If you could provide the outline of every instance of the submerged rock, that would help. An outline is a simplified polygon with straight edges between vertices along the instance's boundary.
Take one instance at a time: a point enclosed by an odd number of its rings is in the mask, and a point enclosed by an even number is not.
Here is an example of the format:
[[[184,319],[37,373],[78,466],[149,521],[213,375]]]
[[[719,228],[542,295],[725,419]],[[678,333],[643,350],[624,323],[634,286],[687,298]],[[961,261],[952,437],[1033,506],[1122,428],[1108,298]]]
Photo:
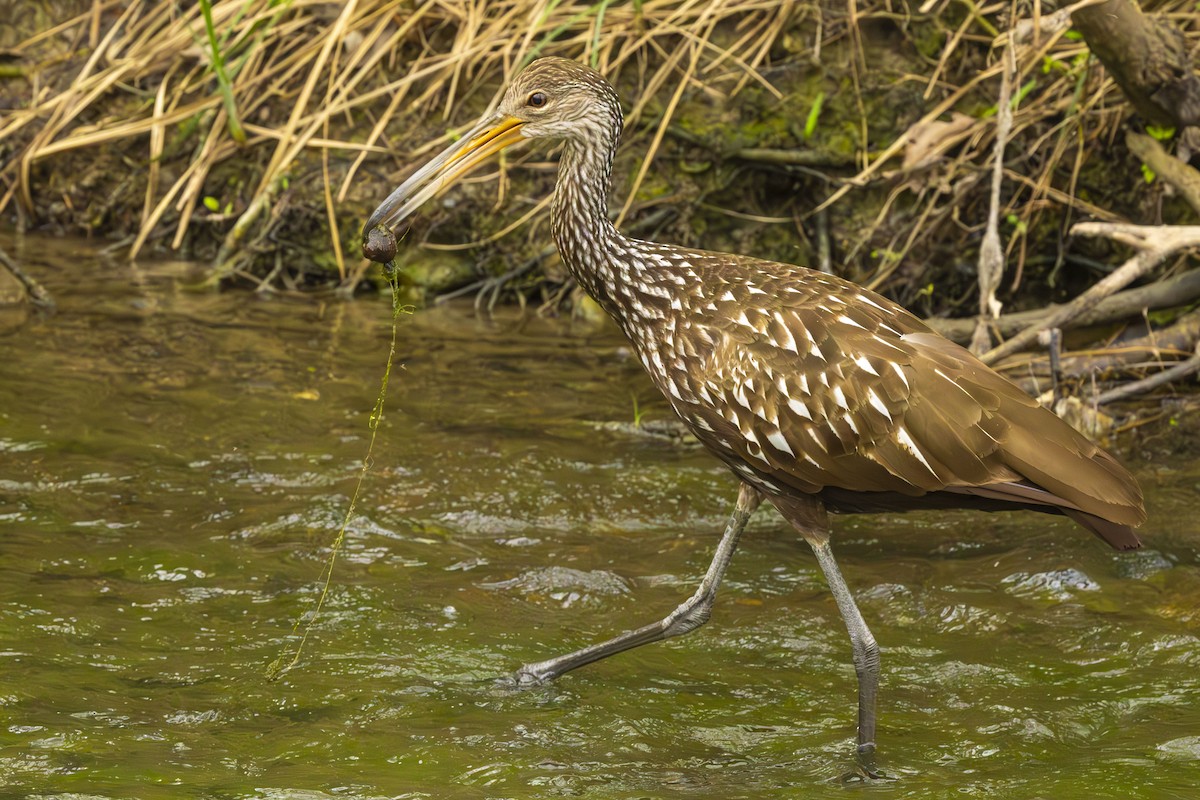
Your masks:
[[[624,579],[612,572],[599,570],[585,571],[563,567],[554,566],[527,571],[509,580],[483,584],[484,589],[516,590],[528,599],[536,601],[546,598],[556,601],[564,608],[581,603],[595,603],[598,596],[622,595],[629,593],[629,586]]]
[[[1003,579],[1002,583],[1006,585],[1011,594],[1024,596],[1035,595],[1047,595],[1057,599],[1067,599],[1077,592],[1084,591],[1089,592],[1098,590],[1101,586],[1081,571],[1073,568],[1029,574],[1022,572],[1012,574]]]
[[[1158,756],[1161,760],[1174,762],[1185,761],[1200,761],[1200,736],[1187,736],[1168,741],[1159,745],[1156,749]]]

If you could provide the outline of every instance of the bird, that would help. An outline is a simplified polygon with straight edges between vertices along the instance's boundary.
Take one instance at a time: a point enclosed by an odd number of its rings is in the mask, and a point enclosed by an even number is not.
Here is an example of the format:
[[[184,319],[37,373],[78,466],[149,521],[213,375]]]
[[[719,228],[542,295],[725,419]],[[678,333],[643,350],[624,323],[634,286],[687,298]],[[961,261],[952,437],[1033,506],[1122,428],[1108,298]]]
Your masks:
[[[719,586],[751,514],[766,499],[811,547],[848,631],[858,685],[856,770],[869,778],[878,777],[876,731],[880,659],[878,643],[863,619],[831,550],[829,513],[874,513],[927,509],[1028,510],[1066,516],[1119,551],[1141,546],[1134,529],[1146,520],[1142,491],[1134,477],[1111,456],[962,347],[939,335],[899,304],[837,276],[793,265],[636,239],[620,233],[607,214],[612,167],[624,123],[618,93],[599,72],[567,58],[545,57],[531,62],[511,81],[495,110],[453,144],[413,173],[371,214],[363,228],[364,254],[381,263],[392,259],[397,226],[428,201],[503,148],[534,139],[562,143],[552,212],[552,235],[569,274],[619,326],[651,379],[689,431],[738,479],[738,497],[710,565],[695,592],[665,618],[577,651],[520,667],[515,676],[520,683],[539,683],[614,654],[693,631],[709,620]]]

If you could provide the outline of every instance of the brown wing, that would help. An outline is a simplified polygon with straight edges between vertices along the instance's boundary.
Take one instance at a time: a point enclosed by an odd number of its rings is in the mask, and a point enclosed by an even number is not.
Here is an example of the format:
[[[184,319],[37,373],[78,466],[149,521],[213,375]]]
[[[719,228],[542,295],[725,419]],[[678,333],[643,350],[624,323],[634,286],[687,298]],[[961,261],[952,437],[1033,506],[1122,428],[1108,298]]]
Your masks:
[[[1122,525],[1135,526],[1142,524],[1146,518],[1141,490],[1135,479],[1110,455],[1026,394],[1017,386],[989,368],[963,348],[932,332],[925,332],[905,337],[919,347],[924,360],[972,396],[994,395],[996,404],[988,422],[1000,445],[999,455],[1003,462],[1029,482],[1067,501],[1065,505]],[[937,435],[931,428],[924,436]],[[922,406],[934,406],[931,401]]]
[[[960,347],[935,334],[904,309],[879,296],[829,276],[802,271],[802,280],[793,272],[778,280],[761,272],[752,291],[755,303],[735,302],[732,291],[678,335],[701,367],[676,376],[675,405],[705,443],[744,476],[757,478],[766,490],[786,486],[813,494],[829,487],[862,492],[886,492],[913,496],[942,491],[962,492],[985,486],[998,499],[1006,486],[1028,480],[1067,506],[1125,525],[1136,525],[1145,519],[1137,483],[1108,455]]]

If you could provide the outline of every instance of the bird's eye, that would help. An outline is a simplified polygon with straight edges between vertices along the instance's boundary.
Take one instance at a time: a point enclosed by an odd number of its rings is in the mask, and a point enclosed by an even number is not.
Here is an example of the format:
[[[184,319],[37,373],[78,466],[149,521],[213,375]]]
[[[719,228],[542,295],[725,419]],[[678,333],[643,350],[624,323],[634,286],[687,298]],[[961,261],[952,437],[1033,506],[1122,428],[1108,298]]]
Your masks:
[[[535,108],[539,108],[545,105],[547,101],[547,97],[544,92],[535,92],[530,95],[527,101],[527,105]]]

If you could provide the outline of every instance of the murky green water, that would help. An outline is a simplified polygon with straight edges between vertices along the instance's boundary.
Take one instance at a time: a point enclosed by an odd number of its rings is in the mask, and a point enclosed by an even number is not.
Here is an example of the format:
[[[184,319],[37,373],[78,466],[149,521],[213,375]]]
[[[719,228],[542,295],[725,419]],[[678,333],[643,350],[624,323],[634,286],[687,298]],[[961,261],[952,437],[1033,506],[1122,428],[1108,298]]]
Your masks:
[[[882,765],[897,780],[859,787],[837,781],[850,766],[855,685],[843,628],[810,554],[770,510],[757,515],[709,625],[695,634],[574,672],[550,687],[511,693],[494,683],[519,665],[660,617],[688,593],[705,568],[735,494],[734,481],[699,450],[602,426],[643,412],[662,420],[667,412],[614,333],[577,324],[476,318],[469,309],[440,310],[401,320],[400,359],[372,470],[325,611],[297,668],[273,684],[263,670],[293,642],[292,623],[315,603],[318,579],[355,482],[385,353],[390,317],[384,303],[326,304],[185,292],[179,265],[133,268],[74,245],[4,241],[58,297],[60,313],[47,319],[0,313],[0,796],[264,798],[819,797],[863,792],[898,797],[1063,798],[1200,797],[1200,472],[1192,464],[1131,461],[1149,492],[1148,550],[1120,557],[1069,523],[1033,515],[944,514],[840,519],[834,547],[883,648]]]

